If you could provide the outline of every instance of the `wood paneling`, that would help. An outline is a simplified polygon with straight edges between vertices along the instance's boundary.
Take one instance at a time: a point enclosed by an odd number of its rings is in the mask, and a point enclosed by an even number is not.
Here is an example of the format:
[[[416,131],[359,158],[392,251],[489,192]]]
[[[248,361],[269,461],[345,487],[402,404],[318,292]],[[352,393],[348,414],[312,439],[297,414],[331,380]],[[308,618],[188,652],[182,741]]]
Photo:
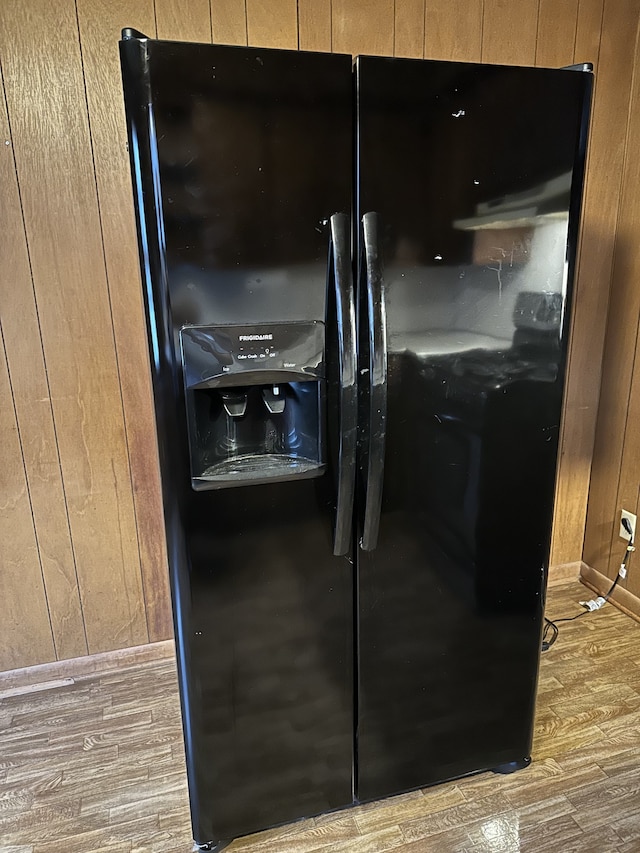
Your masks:
[[[24,559],[35,549],[52,638],[43,643],[31,631],[38,609],[20,605],[28,618],[16,646],[27,662],[119,647],[168,637],[171,626],[158,472],[117,49],[120,27],[132,26],[159,37],[278,47],[461,60],[553,65],[592,60],[597,66],[595,103],[557,493],[552,563],[573,563],[581,558],[611,272],[614,268],[607,354],[584,559],[606,573],[611,544],[617,561],[621,544],[615,536],[620,501],[637,502],[638,472],[636,430],[640,378],[633,372],[639,311],[637,287],[640,178],[632,152],[640,147],[638,80],[630,103],[634,51],[640,0],[297,0],[66,0],[6,0],[0,7],[0,44],[9,110],[0,129],[10,143],[2,152],[3,225],[0,242],[3,261],[0,305],[18,443],[3,443],[2,464],[13,478],[0,495],[4,524],[10,512],[16,540],[27,542]],[[23,484],[22,509],[16,516],[12,502]],[[22,594],[16,574],[6,573],[15,585],[7,595]],[[618,472],[624,457],[626,474],[618,481]],[[0,645],[0,669],[8,663]]]
[[[578,0],[539,0],[538,22],[535,59],[536,65],[546,67],[560,67],[573,64],[578,8]]]
[[[596,97],[594,102],[584,205],[583,226],[565,408],[565,420],[552,554],[555,563],[567,562],[582,538],[588,498],[589,512],[583,559],[589,565],[605,573],[610,536],[603,538],[605,526],[610,534],[613,515],[610,503],[617,477],[621,456],[623,431],[628,398],[619,396],[620,383],[625,383],[628,395],[629,369],[606,358],[605,379],[601,388],[602,356],[617,223],[627,131],[634,53],[640,3],[636,0],[609,1],[605,3],[597,71]],[[599,410],[600,420],[594,446],[595,420]]]
[[[580,255],[578,259],[566,395],[563,412],[556,495],[556,507],[551,552],[551,565],[559,565],[572,560],[582,551],[599,389],[599,367],[602,354],[603,322],[580,310],[582,288],[594,288],[594,283],[589,284],[587,271],[584,267],[584,282],[580,266],[582,255],[590,250],[584,247],[596,227],[599,214],[597,195],[585,190],[580,237]],[[598,144],[593,133],[595,109],[606,91],[601,89],[599,78],[599,61],[603,0],[581,0],[578,6],[575,27],[573,62],[588,61],[594,65],[595,81],[588,158],[592,156],[593,146]],[[576,398],[584,395],[585,373],[574,375],[573,370],[595,371],[591,395],[586,401],[576,402]],[[552,55],[545,49],[543,63],[570,64],[556,41],[556,52]],[[554,9],[546,5],[541,10],[540,23],[544,31],[549,29],[548,18],[554,15]],[[589,334],[594,330],[596,348],[586,353],[580,351],[585,345],[585,334]],[[605,265],[602,289],[607,293],[610,268]],[[569,6],[569,18],[566,22],[567,42],[570,42],[571,10]],[[586,185],[591,178],[593,170],[587,164]],[[595,324],[597,328],[584,328],[584,324]]]
[[[139,543],[140,561],[149,636],[151,642],[169,637],[172,631],[161,495],[142,297],[124,112],[119,57],[116,40],[122,22],[144,33],[154,33],[154,13],[152,0],[78,0],[77,9],[99,204],[100,221],[118,360]]]
[[[570,343],[567,391],[563,412],[558,473],[556,488],[556,505],[551,552],[551,565],[560,565],[582,551],[589,489],[597,407],[575,402],[575,398],[581,394],[586,375],[573,376],[572,359],[583,370],[595,369],[596,375],[596,396],[599,392],[599,365],[602,353],[601,348],[592,353],[590,366],[584,363],[585,354],[579,354],[579,348],[584,346],[584,337],[580,329],[580,323],[598,321],[574,307],[574,324]],[[576,33],[573,63],[588,61],[593,63],[595,75],[591,130],[589,142],[580,238],[580,255],[578,259],[575,306],[579,305],[579,296],[582,285],[580,258],[590,250],[584,245],[589,239],[589,234],[597,230],[598,204],[596,193],[587,194],[586,187],[593,176],[593,170],[589,164],[594,142],[593,131],[593,117],[596,101],[605,96],[600,84],[599,61],[604,0],[580,0],[576,25]],[[599,286],[608,293],[608,279]],[[597,332],[601,333],[604,325],[602,316]]]
[[[196,42],[212,42],[212,22],[209,4],[209,0],[155,0],[155,12],[157,28],[157,37],[161,39],[176,40]]]
[[[341,53],[371,55],[393,55],[394,43],[394,0],[332,0],[332,13],[333,51]]]
[[[0,537],[1,547],[0,598],[2,610],[0,621],[0,647],[4,669],[32,664],[53,658],[55,653],[28,491],[9,378],[4,342],[0,338],[0,429],[4,457],[0,472]]]
[[[482,61],[491,63],[525,65],[533,65],[535,60],[539,0],[520,0],[516,3],[511,0],[484,0],[482,51]]]
[[[104,264],[75,7],[71,0],[50,4],[42,0],[5,0],[0,11],[0,43],[8,107],[59,451],[90,652],[143,642],[148,640],[120,388]]]
[[[425,0],[406,0],[395,4],[394,25],[394,55],[399,57],[422,58],[424,50],[425,4]]]
[[[480,62],[482,47],[483,13],[484,0],[426,0],[425,35],[424,58],[458,61]]]
[[[21,444],[24,469],[29,484],[32,516],[21,515],[30,528],[34,524],[48,603],[56,656],[66,658],[86,654],[87,647],[56,439],[36,305],[34,295],[12,146],[5,105],[3,88],[0,103],[0,183],[2,201],[2,226],[0,230],[0,254],[4,271],[0,279],[0,314]],[[41,615],[36,607],[22,629],[26,637],[31,629],[38,633],[39,627],[31,623]],[[4,453],[10,455],[5,444]]]
[[[248,44],[252,46],[296,49],[298,45],[297,0],[246,0]]]
[[[602,20],[604,9],[604,0],[579,0],[574,51],[574,63],[585,62],[592,62],[597,67],[602,29]]]
[[[322,51],[330,52],[332,48],[331,17],[331,0],[298,0],[298,12],[299,46],[301,50]]]
[[[606,355],[603,374],[603,391],[599,415],[598,430],[619,430],[614,446],[623,441],[620,463],[616,457],[614,464],[620,467],[615,503],[613,499],[616,469],[609,458],[606,468],[599,455],[594,461],[599,482],[609,483],[610,490],[602,489],[602,494],[608,496],[610,531],[605,527],[603,533],[609,532],[609,555],[607,575],[614,578],[626,545],[619,535],[620,510],[624,508],[638,515],[640,491],[640,338],[639,334],[640,302],[640,247],[637,234],[640,223],[640,165],[638,154],[640,143],[640,74],[638,70],[640,46],[637,42],[636,49],[626,154],[623,175],[620,209],[617,227]],[[629,574],[628,590],[640,599],[640,573],[637,563]],[[624,420],[622,413],[626,399],[628,403]],[[604,442],[599,440],[596,446],[599,452]],[[640,600],[636,605],[636,612],[640,612]],[[613,405],[615,413],[608,411]]]
[[[212,39],[215,43],[245,45],[247,44],[247,26],[245,0],[211,0],[211,13]]]

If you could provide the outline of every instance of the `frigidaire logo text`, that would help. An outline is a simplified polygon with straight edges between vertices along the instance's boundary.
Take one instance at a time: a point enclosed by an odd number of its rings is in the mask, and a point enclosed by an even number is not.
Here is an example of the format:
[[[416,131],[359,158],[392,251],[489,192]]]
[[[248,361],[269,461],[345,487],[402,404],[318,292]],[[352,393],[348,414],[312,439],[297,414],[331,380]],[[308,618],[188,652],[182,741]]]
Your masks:
[[[253,334],[249,335],[239,335],[239,341],[258,341],[273,340],[273,334]]]

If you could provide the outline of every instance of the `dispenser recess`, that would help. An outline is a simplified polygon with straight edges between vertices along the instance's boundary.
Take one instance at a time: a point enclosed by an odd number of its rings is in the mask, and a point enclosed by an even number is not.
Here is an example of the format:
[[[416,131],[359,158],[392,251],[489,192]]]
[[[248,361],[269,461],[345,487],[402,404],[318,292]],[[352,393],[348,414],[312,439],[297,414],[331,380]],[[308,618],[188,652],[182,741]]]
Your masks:
[[[261,324],[261,325],[185,326],[179,331],[186,404],[192,487],[197,491],[320,476],[325,469],[324,432],[325,381],[324,374],[324,324],[320,322]]]

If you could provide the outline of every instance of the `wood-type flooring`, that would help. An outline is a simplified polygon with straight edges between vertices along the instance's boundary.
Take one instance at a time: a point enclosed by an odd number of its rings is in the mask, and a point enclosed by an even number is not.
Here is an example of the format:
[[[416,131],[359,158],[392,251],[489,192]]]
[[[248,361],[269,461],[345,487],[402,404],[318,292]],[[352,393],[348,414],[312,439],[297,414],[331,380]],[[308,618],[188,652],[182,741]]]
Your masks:
[[[640,625],[608,605],[601,611],[561,625],[559,640],[542,658],[532,766],[510,776],[483,774],[238,839],[228,849],[229,853],[377,853],[394,850],[409,853],[635,853],[640,850]],[[0,675],[0,852],[13,853],[186,853],[192,848],[176,679],[171,643]],[[579,612],[578,599],[592,597],[586,589],[573,582],[551,589],[547,613],[558,618]]]

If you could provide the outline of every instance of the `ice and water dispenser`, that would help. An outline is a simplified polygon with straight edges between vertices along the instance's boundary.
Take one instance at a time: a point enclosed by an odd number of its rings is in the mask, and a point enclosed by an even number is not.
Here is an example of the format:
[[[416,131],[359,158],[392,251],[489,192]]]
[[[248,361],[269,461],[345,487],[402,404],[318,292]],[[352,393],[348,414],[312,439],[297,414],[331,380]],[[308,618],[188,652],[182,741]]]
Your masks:
[[[201,490],[318,476],[324,472],[324,324],[320,322],[207,326],[185,326],[179,331],[187,411],[192,488]]]

